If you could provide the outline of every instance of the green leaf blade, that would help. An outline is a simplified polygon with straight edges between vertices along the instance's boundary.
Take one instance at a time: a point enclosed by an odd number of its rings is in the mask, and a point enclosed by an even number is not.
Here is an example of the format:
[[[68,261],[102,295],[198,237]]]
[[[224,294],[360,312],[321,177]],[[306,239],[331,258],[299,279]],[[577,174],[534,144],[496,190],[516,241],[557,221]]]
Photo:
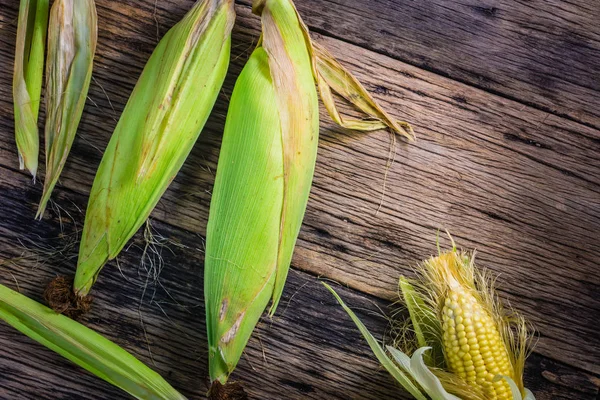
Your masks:
[[[343,301],[333,289],[333,288],[326,283],[322,282],[323,285],[331,292],[338,302],[348,314],[366,340],[374,354],[381,364],[396,380],[406,390],[418,400],[428,400],[421,391],[404,372],[401,371],[396,365],[387,355],[381,346],[356,315]]]
[[[141,400],[185,400],[184,396],[179,393],[158,374],[146,366],[125,350],[102,336],[80,324],[62,315],[56,313],[44,306],[0,284],[0,318],[21,332],[83,368]]]

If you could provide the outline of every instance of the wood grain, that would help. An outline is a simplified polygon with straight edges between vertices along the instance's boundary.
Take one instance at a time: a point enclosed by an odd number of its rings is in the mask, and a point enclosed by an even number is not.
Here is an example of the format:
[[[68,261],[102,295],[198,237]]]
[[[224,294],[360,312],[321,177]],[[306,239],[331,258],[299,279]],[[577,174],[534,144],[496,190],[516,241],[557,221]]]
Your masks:
[[[349,320],[316,281],[316,275],[334,279],[351,288],[341,292],[350,305],[374,310],[395,300],[398,275],[409,272],[416,262],[434,253],[437,229],[449,229],[461,247],[478,248],[480,263],[500,274],[501,294],[533,321],[540,335],[527,380],[539,398],[596,398],[600,360],[598,277],[600,214],[600,130],[467,85],[338,39],[341,35],[333,26],[327,34],[314,36],[346,64],[395,117],[413,122],[419,139],[415,145],[398,144],[381,199],[391,139],[388,133],[355,134],[333,126],[323,110],[320,148],[315,181],[279,317],[261,326],[236,377],[246,382],[255,398],[395,398],[397,391],[389,378],[380,370]],[[64,211],[50,210],[41,223],[32,221],[42,185],[31,185],[25,174],[18,172],[13,135],[10,68],[0,69],[0,258],[15,258],[25,245],[33,249],[28,259],[0,266],[14,274],[25,293],[40,296],[42,285],[56,273],[73,271],[76,254],[74,232],[81,229],[87,197],[97,165],[140,71],[158,40],[190,7],[192,0],[166,1],[135,1],[97,0],[100,28],[94,78],[78,135],[55,198]],[[148,292],[142,310],[157,368],[167,379],[196,399],[205,392],[205,340],[201,298],[202,244],[227,102],[236,77],[259,35],[257,19],[240,3],[233,44],[231,69],[221,96],[196,148],[152,215],[156,233],[187,246],[166,252],[161,281],[174,300],[158,285],[155,301]],[[119,394],[54,357],[33,358],[34,345],[2,326],[3,348],[11,348],[11,356],[0,363],[0,398],[28,398],[38,391],[64,399],[91,390],[90,398],[119,398]],[[118,259],[125,280],[113,263],[103,273],[95,291],[98,297],[95,313],[85,322],[149,361],[138,311],[145,271],[138,268],[142,242],[138,234],[136,245]],[[12,66],[17,5],[0,0],[0,63]],[[363,314],[374,331],[383,333],[386,321]],[[46,254],[66,241],[75,247],[58,256]],[[13,285],[12,276],[0,273],[2,280]],[[60,220],[68,234],[60,235]],[[262,347],[269,357],[262,359]]]
[[[203,237],[157,221],[153,221],[152,230],[170,240],[144,256],[145,240],[140,232],[119,259],[120,270],[115,263],[109,263],[95,289],[94,310],[83,322],[133,353],[164,376],[167,380],[191,399],[202,398],[207,389],[206,346],[202,285]],[[260,323],[233,378],[243,381],[253,399],[407,399],[378,365],[360,334],[346,314],[314,276],[293,269],[290,275],[278,315],[271,322],[267,319]],[[54,275],[71,273],[76,255],[77,229],[85,197],[60,188],[58,201],[64,206],[58,215],[56,209],[49,211],[50,217],[33,225],[25,224],[22,216],[33,210],[37,197],[23,187],[29,178],[19,173],[13,172],[1,175],[9,181],[0,183],[0,204],[13,210],[0,228],[0,256],[2,260],[0,282],[39,300],[43,287]],[[0,399],[63,399],[80,398],[84,393],[86,399],[126,399],[125,395],[2,324],[0,328],[0,345],[4,349],[0,369]],[[593,375],[538,355],[529,358],[526,380],[528,387],[535,391],[538,399],[561,399],[576,394],[578,399],[595,399],[598,393],[598,379]],[[388,323],[381,313],[391,314],[394,310],[385,301],[336,285],[337,290],[379,339],[383,337]],[[146,269],[159,253],[164,266],[156,282]]]
[[[312,29],[439,74],[535,107],[553,114],[563,116],[599,128],[600,124],[600,36],[598,28],[600,9],[596,0],[563,1],[521,0],[470,1],[426,0],[417,2],[408,0],[370,0],[367,7],[361,0],[297,0],[297,5],[307,23]],[[243,0],[247,5],[252,0]]]

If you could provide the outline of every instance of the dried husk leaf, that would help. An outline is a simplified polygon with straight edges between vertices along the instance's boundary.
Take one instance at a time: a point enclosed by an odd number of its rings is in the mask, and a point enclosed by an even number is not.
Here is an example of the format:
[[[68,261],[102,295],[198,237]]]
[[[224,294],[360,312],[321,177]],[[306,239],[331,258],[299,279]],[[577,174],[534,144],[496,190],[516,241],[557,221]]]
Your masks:
[[[48,34],[48,52],[46,68],[46,122],[45,126],[46,170],[43,193],[36,217],[42,217],[48,201],[65,164],[77,131],[87,96],[92,74],[93,62],[97,41],[97,16],[94,0],[55,0],[51,10]]]
[[[49,0],[20,0],[13,80],[13,91],[15,126],[15,135],[19,156],[20,169],[27,169],[35,179],[38,167],[39,141],[39,136],[37,124],[41,93],[46,35],[48,22]]]
[[[184,18],[165,35],[151,56],[126,106],[100,164],[91,192],[82,238],[74,287],[77,296],[87,296],[104,263],[117,256],[127,242],[143,224],[181,167],[197,139],[210,113],[224,80],[229,60],[231,31],[235,17],[232,0],[201,0],[196,3]]]
[[[387,127],[396,133],[412,141],[415,137],[412,127],[407,122],[394,120],[386,111],[382,109],[356,78],[344,67],[321,45],[313,42],[313,49],[317,72],[317,82],[322,100],[332,119],[341,126],[352,130],[369,131],[383,129]],[[338,112],[332,91],[337,93],[371,118],[362,120],[345,118]]]
[[[179,393],[158,374],[138,360],[124,349],[90,329],[4,286],[0,284],[0,318],[24,334],[102,379],[121,389],[140,400],[186,400],[184,396]]]

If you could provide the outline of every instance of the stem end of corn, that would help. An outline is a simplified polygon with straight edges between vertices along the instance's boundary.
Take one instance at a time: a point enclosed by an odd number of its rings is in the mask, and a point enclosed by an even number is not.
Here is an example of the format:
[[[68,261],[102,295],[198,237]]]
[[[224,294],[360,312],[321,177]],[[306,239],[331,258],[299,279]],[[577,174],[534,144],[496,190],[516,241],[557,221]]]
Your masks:
[[[207,395],[208,400],[248,400],[248,396],[245,391],[242,384],[238,382],[234,382],[225,384],[222,384],[219,380],[215,380],[212,384],[210,389]]]
[[[73,279],[65,276],[58,276],[49,283],[44,292],[44,298],[49,307],[53,309],[56,313],[62,314],[72,319],[77,320],[89,312],[91,308],[93,300],[92,296],[86,296],[82,297],[77,295],[73,292]]]

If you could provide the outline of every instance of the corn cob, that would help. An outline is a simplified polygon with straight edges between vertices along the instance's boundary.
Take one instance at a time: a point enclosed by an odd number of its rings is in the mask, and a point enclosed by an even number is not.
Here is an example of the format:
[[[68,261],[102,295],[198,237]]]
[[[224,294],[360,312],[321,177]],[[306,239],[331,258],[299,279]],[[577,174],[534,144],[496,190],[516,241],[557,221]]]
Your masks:
[[[484,393],[487,398],[494,400],[506,400],[510,398],[510,389],[506,381],[493,381],[495,376],[500,374],[514,378],[514,372],[505,346],[498,327],[495,322],[490,311],[478,296],[472,277],[464,276],[455,254],[447,253],[438,257],[434,264],[426,263],[438,280],[433,282],[443,287],[436,288],[438,293],[443,297],[443,306],[440,312],[442,320],[442,340],[449,371],[454,373],[470,385],[478,387]],[[443,276],[436,276],[439,272]]]
[[[394,121],[374,101],[352,75],[323,50],[314,46],[291,0],[261,0],[253,2],[253,11],[262,19],[262,38],[237,80],[229,105],[208,221],[205,263],[205,296],[209,350],[209,369],[214,388],[226,383],[237,363],[256,324],[270,301],[269,315],[273,316],[279,302],[306,207],[315,167],[319,128],[317,85],[322,98],[335,122],[343,126],[361,130],[379,129],[386,126],[412,139],[412,132],[407,124]],[[369,120],[346,120],[341,117],[333,101],[332,90],[346,98],[369,116]]]
[[[184,396],[179,393],[159,375],[122,348],[97,333],[74,321],[0,284],[0,318],[27,336],[45,346],[104,380],[125,391],[135,398],[142,400],[185,400]]]
[[[40,101],[43,71],[43,61],[48,22],[49,0],[21,0],[20,3],[13,80],[13,90],[15,125],[15,136],[18,149],[20,168],[29,170],[35,181],[38,166],[39,138],[37,123]]]
[[[100,164],[91,192],[82,237],[73,291],[80,298],[87,295],[104,264],[117,256],[127,242],[146,220],[164,192],[179,170],[195,143],[208,117],[222,85],[228,66],[232,26],[235,18],[232,0],[199,0],[183,19],[165,35],[151,56],[126,106]]]
[[[523,386],[523,373],[529,338],[524,318],[512,311],[504,309],[498,300],[493,288],[493,280],[484,272],[479,272],[474,265],[474,254],[460,252],[454,249],[424,262],[421,267],[422,279],[413,282],[403,277],[399,280],[403,298],[410,315],[410,325],[404,325],[402,337],[407,338],[407,330],[413,331],[416,344],[405,341],[399,344],[407,351],[420,347],[415,353],[426,361],[407,365],[408,357],[398,349],[388,346],[388,350],[398,365],[390,365],[386,355],[381,356],[381,349],[377,343],[368,342],[389,371],[400,366],[402,376],[411,375],[413,383],[418,383],[431,398],[450,399],[458,398],[476,400],[509,400],[534,399],[533,394]],[[422,398],[414,392],[414,386],[397,379],[416,398]],[[424,384],[420,379],[420,373],[429,373],[433,379]],[[356,318],[336,294],[337,299],[357,322]],[[358,320],[357,324],[365,336],[370,335]],[[424,357],[427,350],[431,350],[430,357]]]
[[[43,193],[36,217],[41,218],[54,187],[64,166],[75,136],[85,103],[90,83],[97,40],[97,18],[94,0],[58,0],[53,3],[50,15],[48,41],[46,104],[45,144],[46,148],[46,170]]]

